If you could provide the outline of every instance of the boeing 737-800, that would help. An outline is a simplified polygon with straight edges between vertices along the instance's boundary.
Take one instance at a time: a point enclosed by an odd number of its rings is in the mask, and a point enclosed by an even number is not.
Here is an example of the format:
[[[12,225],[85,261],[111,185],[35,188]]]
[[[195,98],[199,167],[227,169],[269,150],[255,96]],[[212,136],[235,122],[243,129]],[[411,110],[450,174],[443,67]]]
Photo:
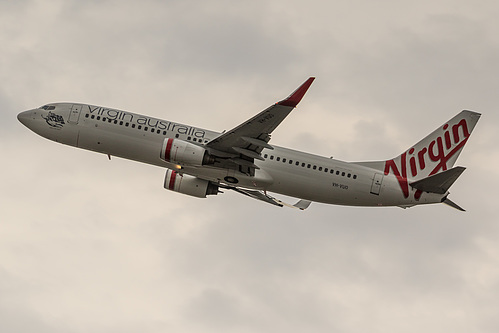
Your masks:
[[[355,206],[397,206],[405,208],[420,204],[445,203],[457,209],[463,210],[448,198],[450,187],[466,168],[453,167],[481,114],[470,111],[462,111],[427,136],[393,159],[369,162],[346,162],[278,146],[269,143],[273,131],[298,104],[314,80],[312,76],[288,97],[272,105],[255,116],[230,130],[221,133],[205,129],[110,108],[77,103],[53,103],[20,113],[18,117],[19,121],[36,133],[50,140],[76,147],[159,166],[167,169],[163,187],[169,190],[201,198],[220,193],[222,189],[231,190],[271,204],[306,209],[312,201],[331,204]],[[267,193],[277,193],[301,199],[294,205],[289,205]]]

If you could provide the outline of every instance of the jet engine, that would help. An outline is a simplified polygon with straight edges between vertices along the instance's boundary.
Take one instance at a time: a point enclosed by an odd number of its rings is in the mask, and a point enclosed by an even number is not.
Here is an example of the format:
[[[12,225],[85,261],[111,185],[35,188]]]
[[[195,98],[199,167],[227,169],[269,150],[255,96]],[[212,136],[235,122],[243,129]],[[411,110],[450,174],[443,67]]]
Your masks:
[[[199,166],[209,164],[213,164],[214,160],[213,156],[209,155],[206,149],[202,147],[183,140],[169,138],[165,138],[160,155],[161,159],[173,163],[182,165],[186,165]]]
[[[200,198],[206,198],[207,195],[214,195],[218,194],[218,186],[212,182],[202,179],[186,174],[180,174],[173,170],[167,169],[164,184],[164,188],[170,190],[184,194]]]

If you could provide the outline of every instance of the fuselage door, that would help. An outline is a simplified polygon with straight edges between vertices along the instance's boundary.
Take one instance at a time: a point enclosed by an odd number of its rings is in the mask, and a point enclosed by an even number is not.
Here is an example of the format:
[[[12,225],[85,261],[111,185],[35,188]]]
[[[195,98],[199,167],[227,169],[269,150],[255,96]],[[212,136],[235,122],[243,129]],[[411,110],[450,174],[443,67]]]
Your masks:
[[[379,195],[383,179],[384,175],[379,173],[375,173],[374,175],[370,193],[372,194]]]
[[[73,104],[71,109],[68,122],[72,124],[78,124],[79,119],[82,107],[82,105],[80,104]]]

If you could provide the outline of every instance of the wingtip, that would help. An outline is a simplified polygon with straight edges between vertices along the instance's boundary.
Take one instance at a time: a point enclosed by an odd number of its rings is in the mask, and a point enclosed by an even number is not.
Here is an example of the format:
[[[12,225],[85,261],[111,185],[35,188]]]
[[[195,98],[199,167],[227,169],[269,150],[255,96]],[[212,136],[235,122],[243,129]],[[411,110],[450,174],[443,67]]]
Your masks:
[[[298,106],[297,105],[301,100],[315,79],[315,77],[309,77],[304,83],[289,96],[285,99],[277,103],[279,105],[294,107]]]

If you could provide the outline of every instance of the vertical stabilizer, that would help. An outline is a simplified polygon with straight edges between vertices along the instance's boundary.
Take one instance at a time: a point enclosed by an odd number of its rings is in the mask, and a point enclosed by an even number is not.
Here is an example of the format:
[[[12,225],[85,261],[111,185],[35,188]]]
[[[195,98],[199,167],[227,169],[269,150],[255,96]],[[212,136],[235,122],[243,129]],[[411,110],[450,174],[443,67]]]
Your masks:
[[[398,170],[406,171],[407,178],[418,180],[448,169],[452,168],[473,130],[480,117],[480,113],[464,110],[438,128],[430,134],[397,157],[385,162],[385,173]]]
[[[384,171],[385,175],[392,173],[403,178],[408,178],[414,180],[418,180],[448,169],[452,168],[471,134],[481,115],[480,113],[464,110],[452,118],[423,139],[415,144],[398,156],[392,159],[386,161],[370,162],[365,162],[357,163],[369,167]]]
[[[472,111],[464,110],[446,122],[426,137],[415,144],[398,156],[392,159],[386,161],[370,162],[364,162],[359,164],[383,171],[385,176],[391,174],[397,178],[405,198],[409,197],[409,190],[408,179],[415,180],[419,180],[452,168],[471,134],[481,115]]]

